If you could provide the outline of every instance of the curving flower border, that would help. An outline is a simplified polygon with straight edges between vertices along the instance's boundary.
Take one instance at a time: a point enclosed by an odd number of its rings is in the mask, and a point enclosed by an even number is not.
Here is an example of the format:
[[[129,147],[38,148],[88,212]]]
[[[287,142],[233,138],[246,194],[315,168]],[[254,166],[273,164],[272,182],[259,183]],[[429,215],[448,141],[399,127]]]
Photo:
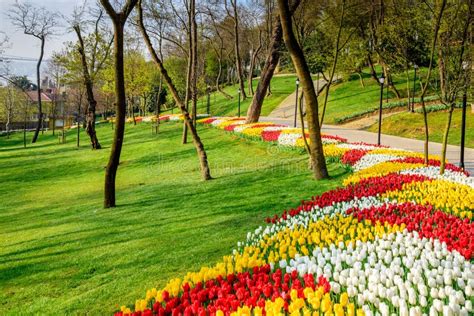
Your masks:
[[[474,292],[474,226],[472,221],[474,205],[474,179],[466,172],[449,163],[443,176],[439,174],[439,158],[433,155],[425,167],[421,154],[404,150],[361,143],[348,143],[345,139],[330,135],[323,135],[325,155],[339,160],[353,171],[344,181],[344,186],[302,202],[298,207],[266,219],[266,225],[248,233],[245,241],[239,242],[232,254],[216,264],[188,274],[182,279],[172,279],[162,290],[152,289],[147,291],[145,298],[137,300],[133,308],[124,306],[115,315],[321,315],[469,315],[473,313]],[[301,130],[271,123],[245,124],[244,119],[213,117],[199,120],[200,123],[222,129],[240,136],[287,147],[300,148],[305,145]]]

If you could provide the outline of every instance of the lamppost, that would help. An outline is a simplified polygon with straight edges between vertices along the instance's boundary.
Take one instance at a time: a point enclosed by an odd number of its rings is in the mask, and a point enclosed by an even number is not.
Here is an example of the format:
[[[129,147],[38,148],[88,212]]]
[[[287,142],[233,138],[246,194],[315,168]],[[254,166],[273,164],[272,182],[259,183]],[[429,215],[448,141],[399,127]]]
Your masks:
[[[297,125],[297,114],[298,102],[298,98],[299,82],[300,84],[298,77],[296,80],[296,94],[295,103],[294,120],[294,127],[298,126]]]
[[[241,95],[241,91],[239,87],[238,92],[238,117],[240,117],[240,111]]]
[[[380,145],[381,143],[381,134],[382,116],[382,110],[383,94],[384,84],[385,78],[383,72],[380,78],[379,79],[381,89],[380,92],[380,98],[379,113],[378,136],[378,140],[377,144]]]
[[[467,99],[467,83],[463,94],[462,116],[461,135],[461,143],[460,164],[460,168],[465,169],[464,159],[465,147],[465,139],[466,119]],[[466,71],[469,65],[467,61],[463,62],[462,67],[464,72]]]
[[[209,116],[210,112],[210,96],[211,88],[208,84],[207,89],[207,113]]]
[[[389,93],[389,81],[388,79],[390,78],[387,78],[388,82],[387,80],[386,95],[386,103],[388,103]],[[388,72],[390,69],[391,68],[387,67],[387,75],[388,73]]]
[[[407,86],[408,90],[407,101],[408,109],[407,107],[408,112],[411,112],[411,89],[409,87],[409,77],[407,77]],[[410,67],[411,66],[411,62],[409,62]],[[407,68],[408,69],[408,65]],[[408,72],[408,70],[406,71]]]
[[[418,68],[418,66],[415,62],[414,65],[414,72],[413,87],[412,104],[411,112],[413,113],[414,111],[415,101],[416,84],[416,72]]]

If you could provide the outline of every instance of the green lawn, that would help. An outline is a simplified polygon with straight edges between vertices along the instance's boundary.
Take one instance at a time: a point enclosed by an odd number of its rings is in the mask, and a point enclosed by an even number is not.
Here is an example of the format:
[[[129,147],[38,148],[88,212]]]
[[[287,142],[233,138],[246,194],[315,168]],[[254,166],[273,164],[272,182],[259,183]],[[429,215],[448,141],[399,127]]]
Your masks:
[[[272,95],[265,97],[262,109],[261,116],[266,116],[272,112],[287,96],[294,92],[296,88],[295,85],[296,75],[283,75],[273,77],[271,84]],[[221,92],[213,92],[210,96],[210,114],[214,116],[238,116],[238,84],[225,87],[223,90],[233,97],[231,99],[227,99]],[[206,113],[207,109],[207,96],[199,97],[198,104],[198,113]],[[245,100],[241,99],[241,116],[246,116],[247,110],[252,100],[252,96],[248,96]],[[258,79],[253,79],[254,92],[258,83]],[[248,93],[247,82],[245,83],[246,93]],[[174,113],[178,113],[178,109],[174,109]],[[165,111],[165,113],[170,113],[170,111]]]
[[[104,210],[102,204],[104,169],[109,153],[112,132],[109,124],[98,127],[98,135],[105,149],[91,152],[83,132],[83,146],[77,150],[75,146],[75,131],[69,132],[67,145],[57,145],[57,137],[42,135],[38,143],[22,150],[22,134],[15,134],[11,140],[0,137],[0,285],[0,314],[87,314],[95,315],[111,313],[122,304],[132,304],[149,288],[163,286],[167,280],[216,262],[224,255],[230,254],[238,240],[244,240],[247,232],[263,224],[266,217],[297,205],[301,200],[335,187],[340,184],[345,171],[340,165],[330,164],[332,180],[317,182],[312,179],[307,167],[307,156],[294,152],[280,151],[267,145],[241,139],[218,130],[199,127],[207,149],[214,181],[201,182],[198,162],[192,145],[180,145],[181,125],[169,123],[162,125],[159,137],[152,135],[150,125],[128,125],[117,182],[117,208]]]
[[[397,114],[384,119],[382,122],[382,133],[393,135],[417,139],[424,139],[424,132],[423,115],[420,113],[413,113],[405,112],[403,113]],[[428,113],[428,122],[430,137],[430,141],[439,142],[441,144],[448,117],[448,113],[445,111]],[[461,124],[461,118],[462,110],[457,108],[453,114],[452,124],[449,135],[448,142],[449,144],[458,145],[460,144]],[[474,148],[474,115],[469,108],[467,112],[466,121],[466,146],[469,147]],[[378,124],[373,124],[368,130],[376,133],[378,129]]]
[[[362,86],[358,75],[353,75],[342,82],[331,87],[326,111],[325,120],[325,124],[336,124],[336,119],[345,117],[350,114],[368,109],[377,108],[380,101],[380,86],[370,76],[367,69],[362,75],[364,81],[365,87]],[[402,97],[406,97],[406,78],[405,74],[398,74],[393,76],[395,85],[400,92]],[[388,96],[390,101],[397,101],[395,94],[390,89]],[[410,85],[411,90],[413,87],[413,71],[409,71]],[[324,101],[323,93],[319,98],[321,108]],[[416,84],[417,94],[419,94],[419,82],[417,79]],[[386,90],[383,91],[384,103],[386,98]],[[423,75],[426,69],[422,69]],[[380,75],[380,70],[377,71]]]

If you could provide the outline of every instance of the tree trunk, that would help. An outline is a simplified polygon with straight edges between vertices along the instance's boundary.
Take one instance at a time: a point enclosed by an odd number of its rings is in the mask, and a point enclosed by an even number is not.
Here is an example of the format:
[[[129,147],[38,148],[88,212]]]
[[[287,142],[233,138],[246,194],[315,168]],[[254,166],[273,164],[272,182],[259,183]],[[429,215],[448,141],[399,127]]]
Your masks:
[[[246,123],[253,123],[258,122],[261,112],[263,102],[270,88],[270,84],[275,70],[279,62],[280,56],[280,49],[283,41],[282,34],[282,29],[279,17],[277,15],[274,27],[269,52],[266,59],[264,67],[261,74],[260,79],[257,85],[255,93],[252,98],[252,102],[248,109]]]
[[[136,120],[134,110],[134,98],[132,97],[130,98],[129,99],[129,105],[130,109],[133,122],[134,125],[136,125]]]
[[[197,73],[198,55],[197,30],[196,15],[195,0],[190,0],[191,12],[191,45],[192,53],[191,76],[191,83],[192,105],[192,123],[196,129],[197,107],[197,97],[198,93],[197,88]]]
[[[300,95],[298,102],[299,102],[299,114],[302,133],[303,141],[304,141],[305,149],[309,156],[311,157],[311,150],[308,142],[307,139],[305,131],[304,118],[303,99],[304,101],[304,93],[303,91]],[[311,163],[310,166],[312,165]]]
[[[189,111],[189,100],[191,96],[192,74],[193,57],[192,38],[192,33],[190,29],[191,28],[192,20],[190,7],[187,8],[188,14],[188,26],[189,28],[187,36],[188,36],[188,60],[187,67],[186,84],[185,99],[184,103],[187,111]],[[187,142],[188,128],[186,123],[183,124],[182,144],[186,144]]]
[[[7,88],[7,97],[5,101],[6,103],[6,109],[7,119],[5,125],[6,132],[7,138],[8,140],[10,137],[10,124],[12,116],[12,112],[14,105],[13,93],[12,88],[8,87]]]
[[[376,81],[379,86],[380,84],[379,79],[375,70],[375,67],[373,63],[372,58],[369,51],[369,53],[367,55],[367,60],[371,76],[371,78],[375,80]]]
[[[452,103],[450,107],[448,114],[448,119],[444,133],[443,138],[441,154],[440,169],[440,174],[443,175],[445,171],[446,163],[447,142],[448,142],[449,131],[451,126],[452,118],[454,110],[454,105],[456,104]]]
[[[56,115],[56,100],[53,100],[53,104],[52,107],[53,105],[52,116],[52,135],[55,136],[55,131]]]
[[[444,60],[443,58],[443,54],[441,48],[438,48],[438,60],[437,58],[438,63],[439,77],[440,84],[440,88],[442,100],[445,100],[446,98],[446,92],[445,94],[446,88],[446,82],[445,73],[446,73]]]
[[[240,49],[239,28],[239,19],[237,7],[237,1],[239,0],[231,0],[231,3],[233,8],[233,12],[234,16],[233,15],[234,23],[234,46],[236,62],[237,74],[239,83],[239,87],[241,91],[241,95],[244,101],[247,97],[246,93],[245,91],[243,73],[242,64],[240,53]]]
[[[436,49],[436,44],[440,27],[442,17],[446,4],[446,0],[442,0],[439,12],[438,13],[434,27],[434,33],[432,42],[431,47],[430,59],[426,81],[424,84],[422,82],[422,90],[420,98],[422,106],[424,121],[424,131],[425,135],[424,146],[424,159],[425,165],[428,165],[429,159],[429,135],[428,120],[427,115],[428,115],[425,104],[424,97],[426,93],[431,75],[432,70],[433,66],[435,49]],[[421,75],[420,77],[420,83],[421,81]]]
[[[400,93],[394,84],[393,81],[391,73],[388,68],[386,64],[384,62],[383,66],[384,64],[385,79],[386,77],[387,86],[391,88],[395,94],[397,98],[398,99],[402,98],[401,97]]]
[[[109,6],[108,12],[112,19],[114,26],[114,51],[115,77],[116,113],[114,135],[109,160],[106,167],[104,191],[105,191],[104,200],[104,208],[116,207],[115,184],[117,170],[120,162],[120,158],[124,137],[126,113],[126,101],[124,73],[124,53],[123,49],[124,41],[124,26],[126,18],[123,13],[116,14],[109,11],[113,10],[107,0],[101,0],[103,5],[108,4]]]
[[[252,80],[253,80],[253,75],[257,58],[258,55],[263,46],[261,38],[262,34],[260,29],[259,36],[259,45],[255,51],[253,53],[251,57],[249,72],[248,77],[248,83],[249,95],[253,96],[254,92]]]
[[[357,73],[359,77],[360,82],[362,87],[365,88],[365,86],[364,79],[363,79],[361,71],[358,71]]]
[[[320,131],[318,111],[318,101],[311,75],[302,50],[298,44],[293,31],[292,25],[291,14],[289,9],[287,0],[278,0],[279,9],[284,41],[289,51],[298,76],[300,80],[303,90],[305,96],[307,113],[307,119],[310,137],[310,144],[311,158],[313,174],[316,179],[324,179],[329,177],[324,155]],[[300,0],[296,0],[295,3],[299,4]]]
[[[408,62],[406,59],[405,63],[405,67],[406,81],[406,86],[408,105],[408,110],[409,112],[411,108],[410,105],[410,87],[408,66]]]
[[[161,60],[158,56],[152,44],[144,25],[143,19],[142,0],[139,0],[138,9],[138,24],[146,45],[151,55],[154,62],[157,66],[162,76],[176,103],[180,109],[184,117],[184,120],[192,136],[193,142],[197,152],[200,161],[201,173],[203,180],[208,180],[212,179],[205,149],[195,127],[192,123],[190,116],[175,87]]]
[[[218,55],[218,66],[219,66],[218,70],[218,74],[216,80],[216,89],[227,99],[232,99],[233,97],[225,92],[226,91],[223,91],[220,85],[220,81],[222,74],[222,52],[221,55]]]
[[[81,32],[79,25],[75,25],[74,29],[78,37],[79,45],[78,51],[81,57],[82,70],[84,83],[85,88],[88,102],[88,106],[86,110],[86,131],[90,138],[92,149],[101,149],[101,146],[99,142],[96,134],[95,125],[95,121],[96,107],[97,103],[94,96],[93,89],[93,83],[90,75],[89,68],[86,57],[85,48]]]
[[[7,139],[9,139],[10,134],[9,130],[10,131],[9,127],[10,125],[10,111],[8,111],[7,114],[7,120],[5,124],[6,134],[7,135]]]
[[[253,123],[258,122],[261,112],[262,105],[264,100],[267,95],[271,95],[271,81],[275,70],[278,65],[280,58],[280,49],[283,43],[283,37],[282,28],[279,16],[276,16],[275,19],[269,51],[258,83],[251,104],[248,109],[246,123]],[[295,3],[290,8],[290,14],[293,14],[297,7]]]
[[[39,132],[42,127],[43,123],[42,103],[41,96],[41,83],[40,70],[42,61],[44,54],[45,38],[41,36],[41,43],[40,56],[37,63],[36,70],[37,79],[37,83],[38,111],[38,120],[37,127],[36,127],[32,141],[32,143],[36,143],[36,142],[38,138]]]

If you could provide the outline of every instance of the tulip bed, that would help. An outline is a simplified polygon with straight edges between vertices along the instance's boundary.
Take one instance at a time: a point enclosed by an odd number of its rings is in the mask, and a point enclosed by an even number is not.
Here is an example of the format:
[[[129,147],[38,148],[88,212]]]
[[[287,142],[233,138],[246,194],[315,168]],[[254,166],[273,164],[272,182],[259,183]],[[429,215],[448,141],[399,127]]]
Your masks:
[[[172,280],[162,289],[147,290],[145,298],[137,300],[133,308],[124,306],[115,315],[321,315],[472,315],[474,298],[474,226],[472,221],[474,205],[474,179],[456,166],[449,164],[444,174],[440,175],[438,157],[432,156],[426,166],[420,154],[403,150],[358,143],[349,143],[340,137],[323,135],[325,155],[335,157],[354,171],[344,180],[344,186],[302,202],[299,206],[266,219],[264,224],[253,232],[249,232],[246,239],[238,244],[233,253],[214,265]],[[302,147],[302,131],[270,123],[245,124],[242,118],[206,118],[200,122],[240,135],[285,146]]]
[[[160,122],[165,122],[172,121],[177,122],[182,121],[184,120],[184,116],[181,114],[168,114],[166,115],[160,115],[159,118]],[[197,114],[196,117],[201,119],[210,116],[207,114]],[[152,116],[151,120],[156,121],[156,118]]]

